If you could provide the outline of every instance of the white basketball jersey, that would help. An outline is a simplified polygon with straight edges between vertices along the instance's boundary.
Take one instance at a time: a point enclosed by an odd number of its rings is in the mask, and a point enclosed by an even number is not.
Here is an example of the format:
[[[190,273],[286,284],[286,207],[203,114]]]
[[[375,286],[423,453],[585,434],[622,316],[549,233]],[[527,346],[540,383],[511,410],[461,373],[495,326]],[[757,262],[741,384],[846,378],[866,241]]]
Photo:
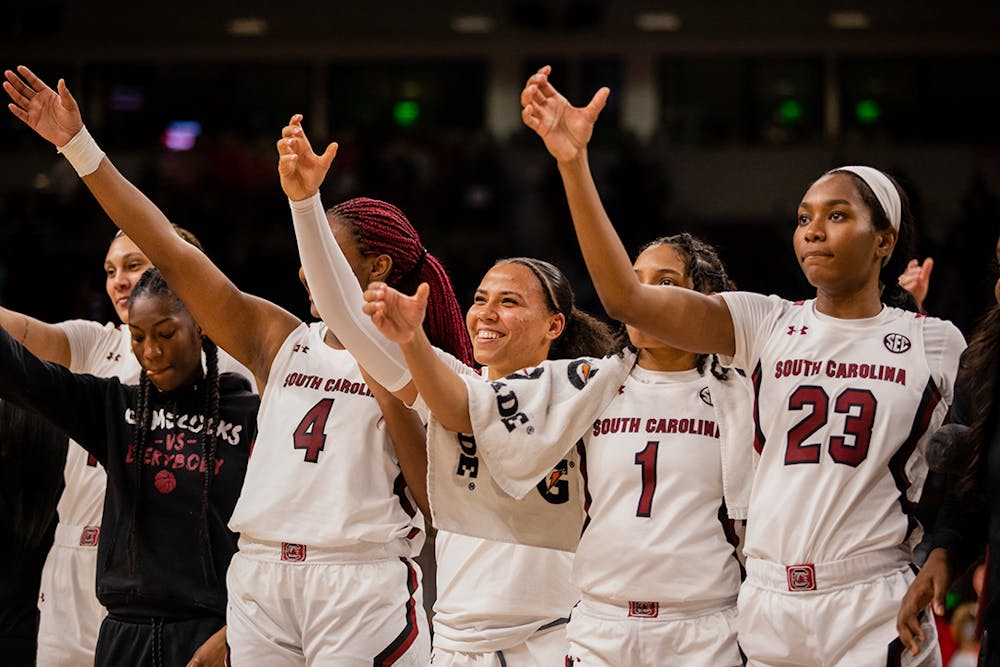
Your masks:
[[[739,292],[722,294],[731,313],[735,331],[735,365],[746,370],[754,385],[755,445],[761,456],[751,494],[745,554],[782,564],[821,563],[905,545],[916,527],[908,512],[919,499],[928,467],[923,455],[927,439],[941,423],[950,403],[960,354],[965,346],[961,333],[950,323],[885,306],[874,318],[854,320],[832,318],[816,311],[814,300],[794,303],[777,298]]]
[[[573,573],[574,581],[584,593],[626,606],[632,600],[666,603],[678,611],[727,607],[733,605],[740,583],[740,568],[727,533],[729,523],[724,513],[719,429],[706,378],[694,370],[675,372],[654,372],[635,366],[621,389],[584,439],[583,471],[589,504],[586,527],[577,549]]]
[[[253,539],[341,549],[374,544],[387,545],[400,556],[417,555],[423,542],[423,519],[405,488],[401,472],[377,402],[363,380],[356,360],[345,350],[335,350],[324,343],[325,325],[303,323],[287,337],[273,360],[258,416],[258,433],[239,500],[229,524],[231,529]]]

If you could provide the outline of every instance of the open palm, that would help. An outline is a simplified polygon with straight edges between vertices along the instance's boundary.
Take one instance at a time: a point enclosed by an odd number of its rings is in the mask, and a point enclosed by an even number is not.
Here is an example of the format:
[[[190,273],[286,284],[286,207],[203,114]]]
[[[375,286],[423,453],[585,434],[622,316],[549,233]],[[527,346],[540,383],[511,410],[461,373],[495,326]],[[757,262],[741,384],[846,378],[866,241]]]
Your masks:
[[[372,282],[367,288],[364,294],[365,304],[363,308],[365,313],[371,316],[373,323],[386,338],[399,344],[409,343],[421,328],[426,312],[429,290],[429,286],[425,283],[421,284],[413,296],[408,296],[381,282]]]
[[[559,161],[569,161],[575,159],[590,141],[595,123],[606,102],[610,91],[605,86],[598,91],[586,107],[574,107],[552,85],[547,78],[552,68],[545,66],[529,78],[521,94],[522,121],[542,138],[549,153]]]
[[[282,129],[282,137],[277,143],[279,158],[278,170],[282,187],[286,195],[293,201],[300,201],[315,194],[323,182],[337,152],[338,144],[332,142],[321,156],[315,153],[301,126],[302,114],[296,114],[291,119],[288,125]]]
[[[8,105],[11,112],[45,139],[59,147],[63,146],[79,132],[83,125],[78,105],[66,86],[64,80],[60,79],[57,85],[58,93],[50,88],[27,67],[19,66],[16,73],[6,69],[3,87],[13,102]]]

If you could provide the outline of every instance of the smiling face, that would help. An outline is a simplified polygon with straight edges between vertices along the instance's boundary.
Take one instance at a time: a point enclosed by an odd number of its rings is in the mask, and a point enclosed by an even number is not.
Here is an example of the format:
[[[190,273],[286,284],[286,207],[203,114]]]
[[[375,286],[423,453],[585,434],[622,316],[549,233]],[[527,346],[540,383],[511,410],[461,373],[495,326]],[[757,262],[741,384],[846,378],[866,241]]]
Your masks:
[[[673,245],[662,243],[647,248],[639,255],[634,264],[634,270],[640,283],[647,285],[671,285],[690,289],[694,288],[693,281],[687,273],[686,263]],[[629,325],[625,328],[630,341],[637,349],[650,348],[661,348],[665,346],[662,342]]]
[[[128,319],[132,350],[150,381],[161,391],[169,391],[193,384],[201,378],[201,332],[190,313],[169,296],[158,294],[142,294],[133,300]]]
[[[817,289],[834,295],[853,294],[866,288],[878,290],[878,277],[883,261],[890,255],[895,243],[895,234],[891,229],[876,230],[872,222],[871,211],[863,200],[852,177],[845,174],[828,174],[816,181],[806,193],[798,209],[798,220],[793,240],[796,256],[807,279]]]
[[[474,301],[467,314],[466,321],[476,361],[489,367],[490,379],[498,378],[526,367],[536,365],[546,359],[552,342],[561,335],[565,325],[565,316],[551,311],[539,280],[529,267],[509,262],[496,265],[486,273],[474,295]]]
[[[152,267],[152,263],[131,239],[125,236],[121,235],[115,238],[109,247],[105,260],[104,266],[106,277],[106,290],[118,316],[123,323],[128,323],[128,297],[134,285],[145,271]]]

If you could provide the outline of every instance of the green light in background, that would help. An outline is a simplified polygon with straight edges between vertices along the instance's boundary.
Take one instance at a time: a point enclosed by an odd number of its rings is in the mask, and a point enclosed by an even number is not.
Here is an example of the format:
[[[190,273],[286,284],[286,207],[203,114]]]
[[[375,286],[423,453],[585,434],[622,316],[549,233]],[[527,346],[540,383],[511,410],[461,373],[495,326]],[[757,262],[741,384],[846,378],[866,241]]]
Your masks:
[[[404,127],[408,127],[414,125],[419,117],[420,113],[420,108],[419,103],[412,101],[398,101],[393,108],[393,116],[397,125]]]
[[[787,123],[793,123],[798,121],[802,118],[804,111],[801,103],[795,99],[786,99],[781,104],[779,108],[779,114],[782,122]]]
[[[871,125],[877,122],[881,115],[881,110],[876,100],[866,99],[860,101],[856,104],[855,111],[857,119],[863,124]]]

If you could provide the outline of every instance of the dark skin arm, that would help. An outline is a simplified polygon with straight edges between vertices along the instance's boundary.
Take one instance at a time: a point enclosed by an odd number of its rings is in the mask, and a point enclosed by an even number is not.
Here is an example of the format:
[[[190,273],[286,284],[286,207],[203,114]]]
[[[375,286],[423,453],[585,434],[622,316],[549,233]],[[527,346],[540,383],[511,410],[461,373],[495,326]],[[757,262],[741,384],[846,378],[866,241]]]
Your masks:
[[[362,375],[377,401],[384,417],[386,429],[392,441],[404,480],[418,507],[428,521],[431,517],[427,489],[427,467],[426,430],[418,414],[376,382],[362,369]]]

